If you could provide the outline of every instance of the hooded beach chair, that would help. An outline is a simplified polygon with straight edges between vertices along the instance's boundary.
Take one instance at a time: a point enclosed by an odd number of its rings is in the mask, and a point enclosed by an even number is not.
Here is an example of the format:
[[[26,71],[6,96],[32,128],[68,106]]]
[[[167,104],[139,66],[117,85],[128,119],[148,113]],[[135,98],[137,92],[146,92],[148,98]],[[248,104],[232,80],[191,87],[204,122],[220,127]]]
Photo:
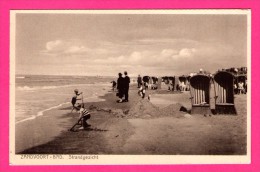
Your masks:
[[[149,76],[143,76],[143,82],[146,89],[148,89],[148,86],[150,78]]]
[[[230,73],[225,71],[218,71],[214,76],[215,104],[215,113],[220,114],[236,114],[236,111],[234,103],[234,78],[233,74]]]
[[[242,94],[240,93],[246,94],[247,90],[247,75],[245,74],[238,74],[237,76],[236,74],[235,80],[236,81],[234,81],[238,88],[237,93],[238,93]],[[242,87],[241,85],[242,83]]]
[[[181,91],[188,91],[188,86],[187,88],[188,82],[188,78],[187,77],[183,75],[184,76],[180,76],[179,79],[179,83]]]
[[[190,89],[192,109],[191,110],[191,114],[211,114],[210,103],[210,85],[211,77],[207,75],[202,74],[198,74],[193,76],[190,78]]]

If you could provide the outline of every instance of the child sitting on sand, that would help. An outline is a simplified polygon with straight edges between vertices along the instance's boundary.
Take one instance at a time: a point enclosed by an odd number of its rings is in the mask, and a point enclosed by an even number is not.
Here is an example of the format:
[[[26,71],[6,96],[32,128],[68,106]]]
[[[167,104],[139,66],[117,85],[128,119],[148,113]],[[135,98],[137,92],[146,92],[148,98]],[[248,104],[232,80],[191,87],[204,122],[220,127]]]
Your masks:
[[[79,116],[79,121],[81,121],[81,127],[78,129],[85,129],[89,127],[90,126],[92,126],[87,123],[88,118],[89,120],[91,116],[90,114],[87,110],[87,109],[84,108],[84,105],[80,105],[79,107],[80,109],[78,110]]]

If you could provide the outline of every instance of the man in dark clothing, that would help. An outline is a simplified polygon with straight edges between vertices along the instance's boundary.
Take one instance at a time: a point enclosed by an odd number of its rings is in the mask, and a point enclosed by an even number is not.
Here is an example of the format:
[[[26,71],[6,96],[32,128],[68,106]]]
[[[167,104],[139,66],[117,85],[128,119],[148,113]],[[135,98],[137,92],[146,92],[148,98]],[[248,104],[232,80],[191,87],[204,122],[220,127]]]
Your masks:
[[[137,79],[138,85],[138,87],[139,89],[142,84],[142,79],[140,75],[139,74]]]
[[[128,102],[128,94],[129,90],[130,78],[127,76],[127,72],[125,70],[124,75],[125,75],[124,80],[124,88],[125,100],[123,101]]]
[[[122,98],[124,94],[124,86],[125,88],[124,83],[124,78],[123,78],[121,73],[117,74],[119,75],[119,77],[117,81],[117,85],[118,93],[119,101],[117,102],[121,103],[122,102]]]

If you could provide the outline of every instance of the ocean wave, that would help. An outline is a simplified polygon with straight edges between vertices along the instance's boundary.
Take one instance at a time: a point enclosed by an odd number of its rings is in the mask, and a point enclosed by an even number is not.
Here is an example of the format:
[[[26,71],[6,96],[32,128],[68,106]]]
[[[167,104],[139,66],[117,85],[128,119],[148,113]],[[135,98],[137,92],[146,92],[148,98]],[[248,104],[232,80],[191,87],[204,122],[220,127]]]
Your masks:
[[[62,103],[58,105],[48,108],[38,112],[37,115],[31,116],[27,118],[17,121],[16,124],[24,122],[30,120],[32,120],[38,117],[43,115],[44,113],[44,112],[54,109],[58,108],[66,104],[69,104],[71,102],[64,102],[66,103]]]
[[[54,89],[61,88],[65,88],[75,86],[92,86],[96,84],[101,85],[99,86],[105,85],[109,85],[111,84],[101,83],[94,83],[92,84],[74,84],[68,85],[52,86],[37,86],[33,87],[25,86],[19,86],[18,85],[17,90],[22,91],[30,91],[41,90]]]
[[[64,103],[59,104],[55,106],[53,106],[51,107],[38,112],[37,113],[37,114],[21,120],[17,121],[16,124],[18,124],[26,121],[35,119],[40,116],[43,116],[44,114],[44,112],[58,108],[63,106],[64,105],[72,103],[70,102],[66,102]],[[98,98],[98,97],[97,93],[94,93],[91,97],[87,97],[82,100],[85,102],[86,102],[86,100],[93,102],[105,101],[104,99]]]
[[[26,77],[24,76],[19,76],[21,77],[16,77],[16,79],[24,79]]]

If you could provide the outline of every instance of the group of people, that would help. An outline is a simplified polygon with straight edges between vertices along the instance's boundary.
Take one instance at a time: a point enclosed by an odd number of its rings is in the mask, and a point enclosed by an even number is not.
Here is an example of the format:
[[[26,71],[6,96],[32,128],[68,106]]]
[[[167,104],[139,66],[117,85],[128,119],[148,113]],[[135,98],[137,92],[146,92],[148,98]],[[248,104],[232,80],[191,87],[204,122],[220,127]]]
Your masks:
[[[118,92],[117,95],[119,98],[118,103],[127,102],[129,101],[129,97],[128,93],[129,91],[130,79],[126,71],[124,73],[125,76],[123,78],[122,73],[119,73],[118,76],[119,76],[117,80],[117,88]],[[124,100],[123,98],[124,96]]]

